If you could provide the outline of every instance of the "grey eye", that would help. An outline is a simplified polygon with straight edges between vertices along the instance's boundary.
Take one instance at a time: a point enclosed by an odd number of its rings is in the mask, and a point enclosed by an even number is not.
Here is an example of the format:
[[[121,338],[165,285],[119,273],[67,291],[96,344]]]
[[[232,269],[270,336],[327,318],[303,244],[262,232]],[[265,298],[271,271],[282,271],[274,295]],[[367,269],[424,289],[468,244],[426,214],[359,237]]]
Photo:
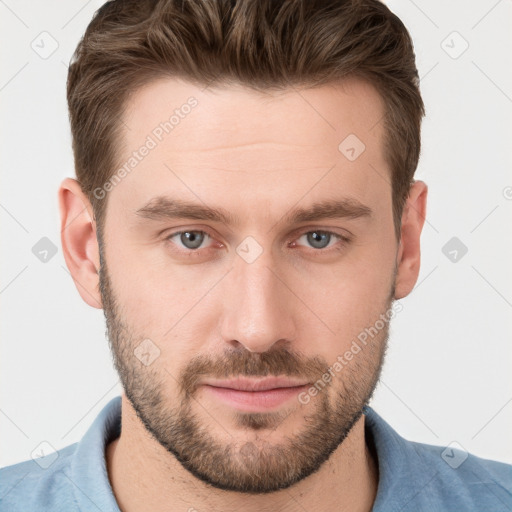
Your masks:
[[[318,231],[313,231],[306,234],[308,243],[315,249],[322,249],[328,246],[331,239],[331,234],[326,232]]]
[[[180,234],[180,242],[188,249],[196,249],[200,247],[203,242],[205,237],[205,233],[198,231],[185,231]]]

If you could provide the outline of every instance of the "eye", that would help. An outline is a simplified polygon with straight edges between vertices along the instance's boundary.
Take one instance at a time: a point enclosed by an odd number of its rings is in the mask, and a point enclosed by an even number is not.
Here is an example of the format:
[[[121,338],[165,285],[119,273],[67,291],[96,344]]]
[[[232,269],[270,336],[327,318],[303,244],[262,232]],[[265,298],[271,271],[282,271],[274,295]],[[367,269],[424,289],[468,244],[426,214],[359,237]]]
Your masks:
[[[336,242],[341,240],[343,242],[348,243],[349,239],[339,234],[333,232],[320,230],[314,230],[303,234],[298,240],[305,238],[307,243],[315,250],[321,250],[333,246]]]
[[[173,233],[165,238],[169,241],[177,245],[182,244],[182,248],[192,251],[199,249],[205,240],[211,238],[206,232],[198,230],[190,230],[186,231],[182,231]]]

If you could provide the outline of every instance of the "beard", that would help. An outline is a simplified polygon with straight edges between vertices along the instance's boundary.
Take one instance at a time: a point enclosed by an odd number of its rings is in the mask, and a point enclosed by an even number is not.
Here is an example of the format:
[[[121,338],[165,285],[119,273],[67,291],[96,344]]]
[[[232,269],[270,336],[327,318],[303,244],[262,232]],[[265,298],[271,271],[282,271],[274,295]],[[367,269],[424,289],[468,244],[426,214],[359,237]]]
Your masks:
[[[107,328],[107,334],[115,368],[119,375],[125,394],[143,425],[153,438],[189,472],[203,482],[219,489],[252,494],[270,493],[287,488],[317,471],[346,438],[363,413],[372,396],[380,377],[389,335],[389,323],[385,321],[385,326],[332,380],[325,388],[300,407],[304,414],[303,420],[295,425],[293,434],[284,436],[280,442],[271,442],[268,437],[276,432],[289,415],[297,412],[296,407],[287,414],[282,411],[258,413],[234,411],[233,416],[237,430],[229,432],[223,427],[222,435],[214,436],[211,423],[225,421],[225,417],[216,419],[196,398],[200,381],[205,378],[214,378],[278,376],[300,377],[310,382],[317,382],[332,364],[319,357],[308,357],[281,347],[261,353],[250,352],[244,348],[226,351],[218,357],[204,354],[195,356],[175,375],[157,363],[145,367],[134,355],[135,348],[146,336],[138,334],[122,315],[118,299],[112,287],[100,244],[100,289]],[[168,398],[169,383],[174,383],[179,398],[172,403]],[[394,296],[394,285],[384,311],[389,310]],[[197,415],[197,411],[208,413],[206,420]],[[220,438],[228,433],[227,441]]]

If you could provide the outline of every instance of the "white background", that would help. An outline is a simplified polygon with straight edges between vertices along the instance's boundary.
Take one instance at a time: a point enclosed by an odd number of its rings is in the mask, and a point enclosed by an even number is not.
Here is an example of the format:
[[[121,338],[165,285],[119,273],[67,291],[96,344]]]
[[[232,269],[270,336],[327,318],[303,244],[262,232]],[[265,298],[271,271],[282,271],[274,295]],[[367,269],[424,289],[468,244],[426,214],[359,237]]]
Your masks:
[[[405,438],[443,446],[455,441],[476,455],[512,463],[512,358],[512,235],[511,110],[512,106],[510,0],[454,1],[398,0],[387,3],[408,27],[414,41],[427,115],[423,125],[423,148],[417,176],[429,184],[429,207],[422,240],[423,249],[422,268],[416,289],[402,301],[404,309],[392,322],[390,346],[383,376],[372,405]],[[86,305],[81,299],[66,268],[61,251],[57,191],[62,178],[74,175],[65,93],[67,64],[92,15],[102,1],[34,2],[7,0],[0,2],[0,27],[3,60],[0,79],[2,176],[0,206],[2,266],[0,280],[1,319],[0,466],[28,459],[42,440],[58,449],[79,440],[104,405],[121,391],[107,345],[103,312]],[[469,252],[455,264],[444,255],[441,248],[455,235],[467,246]],[[44,264],[31,251],[40,238],[47,237],[59,248],[57,254]],[[46,59],[41,58],[30,45],[39,44],[44,30],[59,43],[56,51]],[[470,46],[457,58],[451,58],[463,48],[463,41],[451,32],[457,31]]]

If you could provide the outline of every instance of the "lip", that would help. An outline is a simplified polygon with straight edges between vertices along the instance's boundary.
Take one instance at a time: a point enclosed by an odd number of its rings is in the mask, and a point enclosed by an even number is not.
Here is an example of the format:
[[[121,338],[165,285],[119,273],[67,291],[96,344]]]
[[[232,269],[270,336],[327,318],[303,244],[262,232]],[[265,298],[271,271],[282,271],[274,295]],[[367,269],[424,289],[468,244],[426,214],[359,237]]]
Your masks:
[[[203,384],[220,388],[225,388],[243,391],[264,391],[273,389],[297,387],[309,384],[303,380],[287,378],[288,377],[268,377],[256,379],[240,377],[235,379],[223,380],[205,380]]]
[[[292,399],[297,397],[300,392],[305,390],[310,384],[302,381],[286,378],[270,377],[272,378],[256,379],[239,378],[230,380],[212,380],[203,382],[202,388],[213,398],[220,401],[229,406],[245,412],[266,412],[277,409]]]

